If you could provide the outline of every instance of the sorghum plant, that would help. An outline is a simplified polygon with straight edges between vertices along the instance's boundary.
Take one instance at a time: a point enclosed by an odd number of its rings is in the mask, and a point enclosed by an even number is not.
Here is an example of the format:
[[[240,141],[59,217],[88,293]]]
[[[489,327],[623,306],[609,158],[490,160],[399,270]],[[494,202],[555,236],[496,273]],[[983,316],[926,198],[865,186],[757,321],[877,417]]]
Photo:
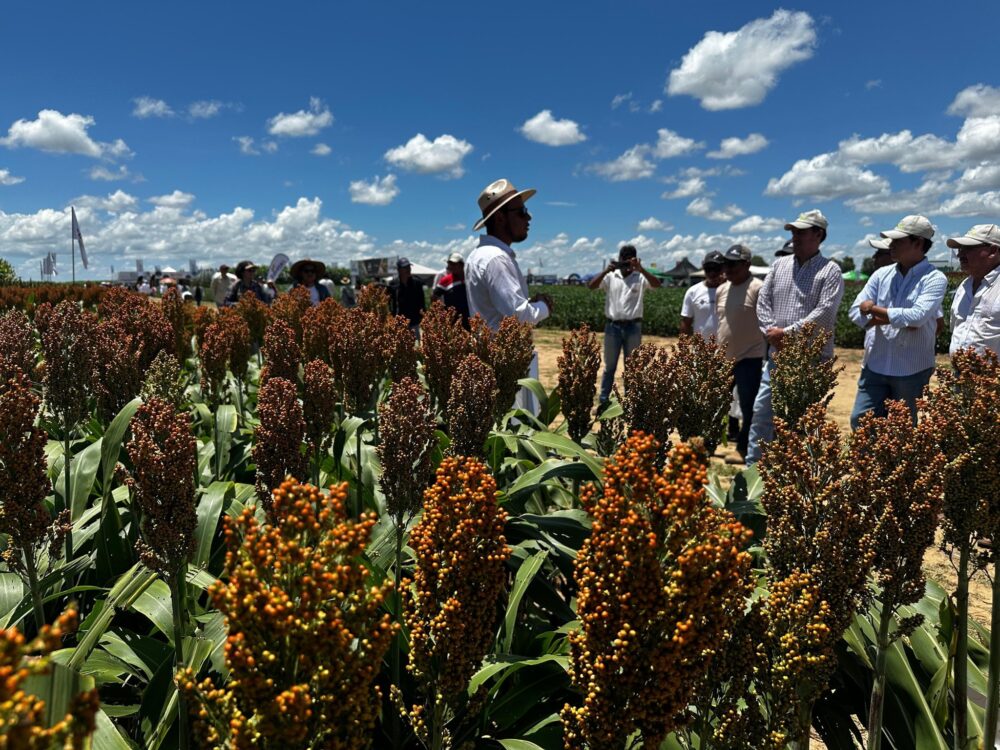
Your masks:
[[[647,343],[641,345],[625,359],[623,381],[625,392],[622,404],[625,418],[631,431],[640,431],[655,438],[662,452],[658,460],[662,466],[673,428],[673,400],[674,391],[671,386],[670,355],[666,348]]]
[[[208,327],[217,320],[218,314],[215,308],[204,306],[196,306],[192,314],[192,326],[197,350],[201,353],[205,332]],[[254,295],[244,295],[244,299],[250,299]],[[254,331],[251,327],[251,335]]]
[[[293,331],[296,345],[301,347],[303,334],[302,317],[311,308],[311,297],[309,292],[306,288],[299,286],[293,288],[287,293],[278,296],[271,305],[269,310],[271,320],[283,320]]]
[[[8,381],[19,371],[30,379],[34,375],[36,358],[35,353],[34,331],[31,322],[25,313],[19,310],[12,310],[0,315],[0,383]]]
[[[392,381],[398,382],[406,378],[416,378],[418,355],[415,336],[410,329],[408,319],[403,316],[389,316],[384,320],[383,338],[385,350],[387,356],[385,372]]]
[[[178,674],[178,687],[200,705],[195,724],[203,747],[260,748],[264,750],[288,750],[292,748],[328,748],[350,750],[369,746],[381,701],[375,682],[384,655],[397,627],[381,609],[392,584],[369,585],[369,571],[362,559],[376,521],[374,514],[351,520],[345,515],[346,483],[333,487],[329,494],[290,479],[274,490],[271,520],[261,525],[248,507],[236,520],[226,518],[227,579],[210,589],[213,604],[223,613],[229,634],[224,649],[230,678],[222,688],[207,680],[197,685],[191,669]]]
[[[142,398],[147,401],[155,397],[167,402],[175,409],[180,409],[184,399],[184,377],[177,359],[170,353],[162,350],[153,361],[147,372],[140,391]]]
[[[625,748],[627,739],[638,730],[645,746],[657,747],[666,734],[687,721],[683,715],[699,682],[710,668],[713,654],[749,592],[750,555],[741,551],[750,534],[726,512],[713,508],[704,493],[707,458],[701,445],[680,444],[671,451],[668,466],[662,474],[656,469],[660,447],[654,437],[635,432],[605,467],[603,491],[588,484],[580,499],[593,520],[592,533],[579,552],[575,563],[580,629],[570,634],[571,656],[570,676],[575,687],[585,695],[582,707],[567,706],[561,711],[566,748]]]
[[[421,340],[420,345],[424,367],[424,372],[433,402],[438,408],[444,408],[448,401],[452,379],[460,361],[469,353],[471,345],[469,332],[463,327],[461,317],[456,309],[445,306],[441,300],[435,300],[424,314],[421,323]]]
[[[191,328],[190,313],[188,307],[184,302],[179,291],[176,287],[171,287],[162,295],[161,306],[162,311],[170,326],[172,332],[173,352],[179,361],[183,362],[192,355],[191,338]]]
[[[601,359],[601,352],[596,335],[584,324],[562,341],[562,353],[557,360],[558,368],[558,389],[562,411],[566,419],[570,436],[576,443],[581,443],[590,430],[593,420],[591,415],[597,388],[597,380]]]
[[[770,379],[773,397],[773,407],[775,416],[794,428],[811,405],[820,403],[826,406],[829,402],[839,374],[844,368],[835,366],[836,358],[824,359],[823,350],[832,333],[811,323],[806,323],[797,331],[785,333],[782,346],[775,356]]]
[[[339,391],[343,396],[345,407],[351,414],[358,416],[370,410],[377,385],[386,365],[386,358],[382,338],[382,319],[377,314],[363,310],[360,306],[347,311],[341,316],[336,326],[328,329],[329,359]]]
[[[264,334],[268,323],[271,318],[268,306],[263,303],[253,294],[243,294],[234,308],[239,315],[243,318],[249,328],[252,345],[256,350],[262,345]]]
[[[216,407],[221,401],[226,381],[230,347],[230,338],[227,327],[222,321],[216,320],[205,329],[200,347],[201,379],[201,389],[207,403],[212,407]]]
[[[249,363],[253,352],[253,348],[250,329],[246,321],[231,308],[227,308],[220,314],[218,322],[225,327],[228,343],[228,362],[229,368],[237,380],[237,396],[242,399],[243,387],[246,381]],[[240,409],[242,413],[242,404]]]
[[[887,417],[877,418],[870,414],[864,416],[850,443],[850,460],[858,475],[865,479],[869,516],[873,525],[874,575],[878,585],[877,606],[873,607],[877,629],[875,676],[868,726],[868,749],[875,750],[882,746],[882,720],[885,691],[887,651],[893,642],[908,635],[924,618],[920,615],[902,620],[890,631],[899,607],[916,603],[924,594],[926,582],[922,567],[926,549],[933,544],[943,498],[945,456],[938,449],[939,436],[933,420],[924,420],[915,427],[908,407],[901,401],[889,401]]]
[[[111,317],[100,321],[95,332],[95,343],[96,355],[94,388],[99,415],[105,423],[110,422],[126,403],[139,394],[145,370],[142,364],[143,337],[139,332],[129,328],[119,318]]]
[[[323,457],[328,449],[333,438],[333,427],[337,417],[337,391],[331,368],[320,359],[314,359],[307,364],[304,369],[303,402],[303,413],[306,440],[309,450],[313,481],[319,487],[319,474]]]
[[[358,291],[357,298],[357,309],[367,312],[375,314],[380,318],[386,318],[390,313],[390,301],[388,293],[385,288],[377,284],[371,283],[364,286]]]
[[[41,698],[25,689],[25,683],[31,676],[47,674],[51,661],[51,654],[62,647],[62,637],[76,629],[77,617],[75,610],[68,610],[51,626],[43,627],[35,639],[29,642],[16,628],[0,630],[0,738],[0,747],[21,750],[82,750],[91,745],[89,740],[95,729],[95,718],[101,704],[96,689],[73,697],[67,715],[51,727],[46,727],[46,704]]]
[[[445,721],[493,642],[498,613],[498,605],[506,583],[505,561],[511,556],[503,532],[507,514],[496,503],[496,485],[486,466],[476,458],[447,458],[441,462],[435,483],[424,492],[424,512],[409,538],[417,559],[413,582],[404,588],[405,618],[410,631],[410,670],[423,687],[424,704],[408,712],[419,738],[429,748],[440,748],[448,743]]]
[[[672,420],[682,441],[697,437],[702,438],[709,453],[713,452],[720,442],[725,428],[724,417],[728,410],[732,399],[733,378],[731,361],[727,358],[724,348],[715,343],[714,337],[709,340],[697,335],[687,336],[682,334],[670,355],[669,380],[674,392],[670,400],[673,414]]]
[[[303,360],[308,361],[319,359],[329,364],[329,349],[328,332],[331,327],[335,327],[344,309],[338,302],[331,298],[327,298],[318,304],[310,307],[302,316],[301,321],[303,332]]]
[[[532,327],[529,323],[523,323],[512,316],[503,319],[497,331],[493,334],[490,346],[490,358],[489,363],[493,368],[497,383],[498,394],[492,422],[498,423],[506,412],[513,406],[519,389],[518,380],[528,376],[531,362],[534,355]]]
[[[301,359],[301,349],[296,341],[295,333],[290,324],[280,317],[275,317],[267,327],[264,337],[263,353],[264,365],[260,377],[260,385],[264,384],[272,377],[280,377],[297,384],[299,380],[299,370]]]
[[[256,488],[258,499],[270,517],[274,510],[271,505],[272,493],[288,476],[301,480],[307,476],[308,468],[302,449],[305,427],[302,409],[298,401],[295,386],[291,381],[276,377],[270,379],[259,391],[258,408],[259,424],[255,430],[253,457],[256,467]]]
[[[460,361],[451,384],[451,392],[447,407],[448,429],[451,440],[450,454],[460,456],[481,456],[492,423],[497,395],[497,385],[493,370],[472,353]]]
[[[136,348],[139,353],[140,368],[144,372],[161,351],[174,349],[174,343],[172,323],[166,317],[162,306],[150,302],[148,298],[120,287],[111,287],[102,298],[98,310],[102,323],[112,319],[120,323],[120,328],[137,337]]]

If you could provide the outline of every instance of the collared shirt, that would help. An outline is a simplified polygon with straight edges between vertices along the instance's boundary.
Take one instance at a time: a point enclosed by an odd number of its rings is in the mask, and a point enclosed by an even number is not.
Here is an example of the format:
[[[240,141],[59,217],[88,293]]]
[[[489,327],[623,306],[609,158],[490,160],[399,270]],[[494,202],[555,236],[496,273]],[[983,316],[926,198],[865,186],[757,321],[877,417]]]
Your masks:
[[[481,315],[490,329],[497,330],[504,317],[515,316],[519,321],[537,324],[549,316],[550,312],[545,302],[529,302],[527,283],[517,264],[515,253],[507,244],[490,235],[480,235],[480,245],[472,251],[466,261],[465,275],[470,315]]]
[[[451,273],[447,272],[440,276],[433,289],[432,299],[441,299],[446,307],[454,308],[459,312],[464,325],[468,328],[469,304],[464,281],[456,281]]]
[[[223,306],[228,295],[233,285],[237,283],[237,279],[235,275],[218,271],[212,277],[210,284],[210,290],[214,301],[218,307]]]
[[[867,328],[871,318],[860,313],[860,304],[866,300],[873,300],[878,307],[886,307],[890,324],[876,325],[866,330],[865,365],[875,373],[889,377],[905,377],[935,366],[934,352],[938,311],[947,289],[947,278],[923,258],[904,274],[899,271],[897,263],[875,270],[855,299],[849,311],[850,318],[858,327]]]
[[[978,289],[973,294],[971,277],[967,278],[959,287],[954,295],[951,312],[951,327],[952,333],[949,351],[951,355],[963,348],[972,347],[981,352],[987,348],[1000,355],[1000,282],[1000,265],[987,274],[981,282]]]
[[[727,347],[726,352],[728,357],[735,362],[750,358],[763,358],[766,353],[766,342],[760,329],[756,311],[757,301],[763,282],[751,276],[741,284],[734,285],[730,282],[723,283],[718,289],[717,295],[718,333],[717,339],[719,344]]]
[[[702,281],[689,288],[684,295],[680,316],[693,319],[693,332],[707,338],[717,334],[718,330],[717,299],[717,288],[708,286]]]
[[[257,297],[263,303],[269,305],[273,298],[268,294],[260,283],[255,280],[247,287],[242,281],[236,282],[230,289],[223,306],[229,306],[236,305],[244,293],[250,293]]]
[[[644,290],[649,287],[649,283],[642,273],[632,272],[626,276],[622,275],[621,271],[616,269],[605,276],[601,282],[601,288],[605,290],[606,295],[605,304],[605,315],[612,321],[626,321],[643,318],[643,298]]]
[[[415,277],[411,275],[405,284],[398,281],[389,286],[390,306],[393,314],[405,316],[409,321],[411,325],[417,325],[421,322],[426,303],[423,284]]]
[[[800,264],[794,255],[777,258],[766,277],[758,299],[757,312],[761,331],[765,333],[771,327],[781,328],[788,332],[793,332],[810,322],[830,332],[831,336],[824,349],[824,356],[833,357],[833,336],[839,305],[844,292],[844,284],[839,266],[832,260],[818,253]]]

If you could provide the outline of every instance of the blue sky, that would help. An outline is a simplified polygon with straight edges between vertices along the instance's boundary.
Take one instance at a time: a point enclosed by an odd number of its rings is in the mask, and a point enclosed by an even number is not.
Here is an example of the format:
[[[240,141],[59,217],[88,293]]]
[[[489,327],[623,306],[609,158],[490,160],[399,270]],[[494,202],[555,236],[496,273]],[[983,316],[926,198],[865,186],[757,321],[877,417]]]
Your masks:
[[[37,276],[39,259],[51,250],[59,254],[60,279],[69,275],[69,206],[75,204],[92,265],[77,278],[104,278],[142,258],[145,266],[269,259],[275,252],[339,263],[356,258],[400,254],[438,268],[448,253],[474,247],[477,194],[499,176],[536,189],[530,238],[518,248],[523,267],[549,273],[594,270],[625,241],[636,243],[645,262],[664,266],[742,241],[768,259],[786,237],[780,226],[801,210],[819,206],[831,220],[827,253],[865,256],[868,237],[911,212],[927,213],[943,235],[963,232],[974,223],[1000,221],[1000,67],[987,30],[1000,27],[1000,4],[958,1],[946,4],[918,2],[817,3],[705,2],[543,3],[504,7],[465,3],[182,3],[8,4],[0,20],[0,251],[24,277]]]

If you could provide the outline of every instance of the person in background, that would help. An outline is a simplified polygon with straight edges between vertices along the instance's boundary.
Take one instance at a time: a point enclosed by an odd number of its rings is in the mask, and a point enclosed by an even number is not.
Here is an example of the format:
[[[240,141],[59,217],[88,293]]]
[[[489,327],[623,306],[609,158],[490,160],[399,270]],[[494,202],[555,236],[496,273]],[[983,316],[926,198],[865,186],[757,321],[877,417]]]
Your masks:
[[[342,306],[349,309],[355,307],[357,304],[355,290],[351,282],[350,277],[345,276],[340,279],[341,286],[340,299]]]
[[[469,312],[469,306],[465,283],[465,268],[463,255],[454,252],[447,258],[446,272],[440,276],[432,291],[432,300],[441,299],[444,305],[455,309],[459,312],[464,327],[468,328]]]
[[[613,385],[619,359],[623,351],[626,358],[641,345],[643,309],[643,296],[646,288],[658,288],[663,283],[643,267],[635,246],[625,245],[620,248],[617,261],[612,261],[587,284],[590,289],[602,288],[605,292],[604,362],[605,366],[599,396],[599,409],[607,404]]]
[[[235,305],[244,294],[249,293],[257,297],[264,305],[269,305],[273,298],[253,276],[257,267],[252,261],[245,260],[238,263],[236,270],[237,281],[231,288],[224,301],[224,306]],[[273,289],[273,282],[268,282],[268,286]]]
[[[888,399],[905,400],[916,422],[916,401],[922,394],[934,370],[937,314],[947,289],[947,278],[927,261],[926,256],[933,243],[934,229],[927,217],[911,215],[903,218],[893,229],[882,232],[881,236],[888,241],[892,263],[875,271],[854,300],[849,313],[852,322],[866,331],[865,357],[851,419],[852,429],[857,429],[861,417],[869,411],[883,418],[887,413],[885,403]]]
[[[328,289],[317,281],[325,274],[325,266],[322,262],[309,259],[302,259],[291,265],[290,274],[293,280],[293,288],[302,287],[309,292],[312,305],[316,305],[329,297],[330,293]]]
[[[152,288],[149,284],[144,277],[140,276],[137,281],[137,291],[140,293],[148,296],[152,294]]]
[[[775,252],[775,258],[789,256],[793,254],[793,240],[787,240],[780,249]]]
[[[705,280],[697,283],[688,289],[683,298],[679,331],[683,335],[699,334],[706,339],[717,334],[718,328],[717,301],[717,289],[725,279],[723,272],[724,267],[723,256],[717,251],[709,251],[703,260],[702,267],[705,274]]]
[[[403,256],[397,260],[398,279],[389,285],[390,306],[392,313],[396,315],[402,315],[408,319],[410,328],[419,342],[419,328],[426,305],[423,283],[412,274],[410,261]]]
[[[217,307],[222,307],[231,289],[238,281],[237,277],[229,272],[229,264],[221,263],[217,272],[213,274],[210,283],[210,292],[213,300]]]
[[[193,293],[196,306],[201,306],[203,299],[203,290],[200,284],[199,284],[194,287],[194,291]]]
[[[971,347],[980,352],[989,350],[1000,356],[1000,246],[1000,227],[996,224],[974,225],[965,235],[949,239],[946,244],[957,253],[961,269],[969,275],[955,292],[951,310],[951,339],[949,352],[952,356],[960,349]]]

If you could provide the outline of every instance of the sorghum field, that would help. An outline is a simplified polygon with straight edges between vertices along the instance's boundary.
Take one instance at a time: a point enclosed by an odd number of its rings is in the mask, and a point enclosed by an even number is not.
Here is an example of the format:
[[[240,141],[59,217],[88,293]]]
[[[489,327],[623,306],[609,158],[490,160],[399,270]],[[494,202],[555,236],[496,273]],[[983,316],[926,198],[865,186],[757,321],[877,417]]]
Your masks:
[[[510,318],[494,333],[474,321],[470,332],[440,305],[427,313],[419,345],[377,288],[368,288],[352,311],[293,292],[264,307],[249,297],[232,309],[194,308],[170,293],[159,303],[117,288],[95,298],[24,304],[0,315],[0,530],[2,534],[0,747],[43,748],[623,748],[805,750],[814,736],[830,748],[969,748],[995,745],[1000,647],[969,613],[969,581],[996,574],[990,540],[1000,534],[1000,368],[995,358],[964,352],[938,374],[915,427],[901,405],[849,436],[829,414],[839,364],[820,362],[823,337],[806,329],[780,352],[773,383],[779,435],[758,467],[721,478],[708,462],[722,441],[732,388],[723,351],[696,336],[641,347],[625,365],[622,394],[595,424],[593,405],[601,362],[598,337],[585,327],[563,334],[551,388],[525,378],[535,343],[532,330]],[[924,579],[927,550],[938,543],[956,568],[953,587]],[[514,407],[520,387],[532,389],[542,407],[537,417]]]

